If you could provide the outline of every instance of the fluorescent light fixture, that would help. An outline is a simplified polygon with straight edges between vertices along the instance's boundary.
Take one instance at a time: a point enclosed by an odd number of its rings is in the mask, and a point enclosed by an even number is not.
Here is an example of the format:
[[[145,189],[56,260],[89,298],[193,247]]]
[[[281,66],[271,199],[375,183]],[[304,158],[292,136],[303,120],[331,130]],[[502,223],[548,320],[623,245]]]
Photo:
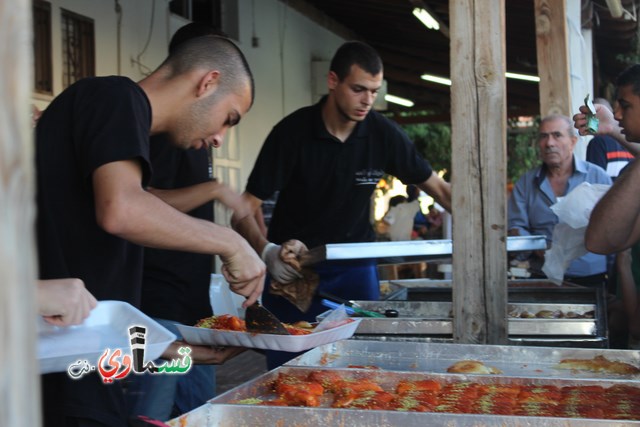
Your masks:
[[[620,18],[624,14],[625,10],[623,9],[621,0],[606,0],[606,3],[609,10],[613,18]]]
[[[527,75],[516,73],[506,72],[505,77],[513,79],[517,79],[522,80],[534,82],[540,82],[540,78],[537,76]],[[424,74],[420,77],[424,80],[440,84],[447,85],[451,86],[451,80],[448,78],[431,75],[428,74]]]
[[[413,10],[413,15],[423,23],[428,29],[439,30],[440,26],[437,20],[432,16],[424,9],[415,7]]]
[[[505,77],[513,79],[525,80],[526,81],[539,82],[540,78],[538,76],[526,75],[517,73],[505,72]]]
[[[427,74],[424,74],[420,77],[424,80],[440,84],[451,86],[451,81],[449,78],[441,77],[436,76]]]
[[[384,99],[388,102],[394,103],[402,106],[409,107],[413,107],[415,103],[410,100],[396,96],[388,94],[384,95]]]

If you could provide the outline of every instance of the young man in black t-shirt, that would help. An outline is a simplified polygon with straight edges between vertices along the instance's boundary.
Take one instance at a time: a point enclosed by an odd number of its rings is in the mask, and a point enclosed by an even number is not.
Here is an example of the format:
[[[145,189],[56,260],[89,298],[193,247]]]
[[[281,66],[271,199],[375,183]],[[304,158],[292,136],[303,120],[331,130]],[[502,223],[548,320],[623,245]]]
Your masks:
[[[229,229],[185,215],[145,190],[151,173],[149,163],[149,135],[164,134],[177,146],[186,149],[220,144],[225,131],[238,122],[251,106],[254,92],[253,80],[244,56],[232,42],[218,37],[208,36],[186,42],[155,71],[138,83],[118,76],[83,79],[75,83],[54,99],[39,120],[36,128],[37,222],[40,279],[76,277],[84,281],[88,290],[99,300],[122,300],[138,306],[142,273],[142,245],[220,255],[224,265],[223,272],[232,289],[248,298],[247,304],[255,300],[262,291],[265,267],[245,240]],[[46,426],[125,426],[124,400],[119,382],[104,385],[95,372],[75,381],[63,373],[43,376],[44,421]],[[237,353],[237,349],[218,351],[205,347],[193,347],[191,357],[195,362],[218,363]],[[173,343],[164,355],[170,358],[176,357],[180,343]]]

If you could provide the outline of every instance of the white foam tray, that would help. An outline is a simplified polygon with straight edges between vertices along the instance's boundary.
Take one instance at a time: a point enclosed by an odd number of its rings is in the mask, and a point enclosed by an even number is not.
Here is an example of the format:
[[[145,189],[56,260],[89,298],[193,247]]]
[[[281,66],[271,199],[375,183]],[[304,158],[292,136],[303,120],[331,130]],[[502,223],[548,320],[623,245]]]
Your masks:
[[[81,325],[63,327],[53,326],[39,319],[38,354],[41,373],[63,372],[67,370],[70,365],[80,360],[87,360],[91,363],[96,363],[107,348],[113,349],[121,348],[124,353],[130,353],[130,345],[129,326],[146,326],[145,362],[157,359],[176,338],[174,334],[130,304],[120,301],[100,301]]]
[[[362,319],[353,319],[353,321],[334,328],[305,335],[254,334],[245,332],[226,331],[190,326],[176,325],[187,343],[198,345],[230,346],[296,352],[304,351],[321,345],[349,338],[353,335]]]

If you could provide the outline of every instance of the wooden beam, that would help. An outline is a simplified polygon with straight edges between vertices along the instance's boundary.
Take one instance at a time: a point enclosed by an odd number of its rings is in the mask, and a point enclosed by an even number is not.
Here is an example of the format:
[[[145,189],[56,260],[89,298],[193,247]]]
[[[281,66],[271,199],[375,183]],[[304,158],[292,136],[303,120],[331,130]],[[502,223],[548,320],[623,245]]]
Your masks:
[[[569,65],[567,23],[566,12],[566,0],[534,0],[534,5],[536,29],[536,41],[538,72],[540,79],[539,87],[540,99],[540,113],[542,117],[552,114],[572,115]]]
[[[452,152],[453,276],[454,342],[507,344],[507,335],[506,176],[506,107],[505,58],[505,0],[450,0],[452,104]]]
[[[34,228],[35,216],[34,176],[32,130],[29,103],[32,87],[32,8],[30,0],[0,1],[0,34],[5,41],[4,48],[0,50],[0,87],[4,89],[0,103],[0,207],[0,243],[1,247],[0,266],[0,340],[2,347],[0,354],[0,406],[0,425],[24,427],[39,426],[41,422],[38,365],[36,359],[36,327],[35,292],[36,264]]]

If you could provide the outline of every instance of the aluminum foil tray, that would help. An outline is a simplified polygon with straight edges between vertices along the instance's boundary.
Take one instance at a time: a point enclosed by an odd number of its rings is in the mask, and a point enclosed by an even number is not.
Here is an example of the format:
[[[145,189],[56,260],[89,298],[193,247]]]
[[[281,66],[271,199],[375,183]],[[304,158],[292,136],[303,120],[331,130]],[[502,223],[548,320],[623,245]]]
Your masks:
[[[439,373],[446,373],[449,366],[460,360],[477,360],[501,370],[504,376],[529,377],[543,377],[561,379],[620,379],[640,381],[640,375],[621,375],[580,371],[571,371],[554,368],[561,360],[570,358],[589,359],[601,355],[612,361],[620,361],[640,367],[640,350],[626,350],[575,348],[497,345],[458,344],[448,343],[390,342],[367,340],[347,340],[315,348],[288,362],[287,366],[294,366],[344,368],[351,366],[375,366],[385,370]]]
[[[396,411],[339,409],[324,407],[314,408],[244,405],[233,403],[243,399],[258,398],[268,399],[275,397],[270,391],[268,385],[275,380],[281,371],[298,375],[306,375],[312,370],[324,369],[285,366],[269,372],[258,378],[233,389],[213,399],[208,403],[180,417],[168,422],[171,427],[187,427],[191,426],[206,427],[222,426],[237,427],[253,427],[257,425],[290,426],[423,426],[564,426],[607,426],[611,427],[640,425],[637,421],[600,420],[580,418],[564,418],[437,413]],[[623,384],[638,387],[638,382],[618,381],[563,380],[536,378],[528,378],[458,375],[424,374],[421,378],[435,379],[443,383],[465,381],[487,384],[503,383],[510,384],[527,384],[565,386],[576,385],[609,387],[616,384]],[[376,382],[387,384],[390,388],[400,380],[415,378],[415,373],[367,370],[364,374],[375,377]],[[340,370],[342,376],[349,376],[363,371],[357,369]]]

